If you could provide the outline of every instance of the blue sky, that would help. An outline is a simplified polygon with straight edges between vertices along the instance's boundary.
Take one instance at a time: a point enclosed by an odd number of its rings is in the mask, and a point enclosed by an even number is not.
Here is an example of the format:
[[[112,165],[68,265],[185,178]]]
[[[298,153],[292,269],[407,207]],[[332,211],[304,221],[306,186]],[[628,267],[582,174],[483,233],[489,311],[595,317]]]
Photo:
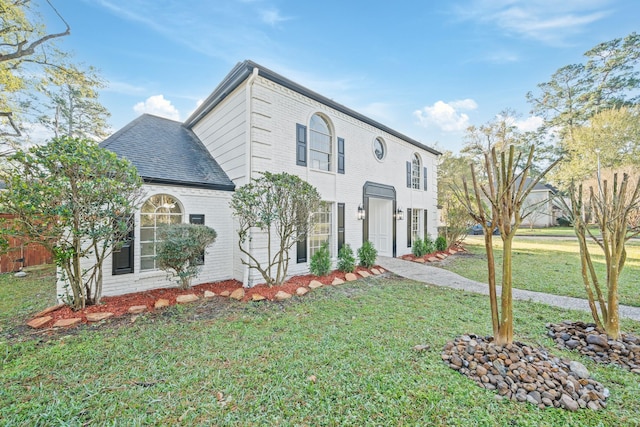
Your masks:
[[[538,119],[530,117],[525,95],[561,66],[582,61],[582,54],[595,45],[639,30],[640,0],[527,0],[391,1],[191,0],[52,0],[71,27],[72,34],[60,42],[61,47],[74,52],[76,61],[97,67],[110,86],[101,92],[101,101],[113,113],[110,122],[114,132],[145,111],[183,121],[206,98],[236,63],[248,58],[303,85],[426,144],[444,150],[458,151],[461,146],[466,125],[486,123],[507,106],[522,114],[517,120],[522,127],[532,127]],[[51,32],[64,28],[41,0],[37,0]]]

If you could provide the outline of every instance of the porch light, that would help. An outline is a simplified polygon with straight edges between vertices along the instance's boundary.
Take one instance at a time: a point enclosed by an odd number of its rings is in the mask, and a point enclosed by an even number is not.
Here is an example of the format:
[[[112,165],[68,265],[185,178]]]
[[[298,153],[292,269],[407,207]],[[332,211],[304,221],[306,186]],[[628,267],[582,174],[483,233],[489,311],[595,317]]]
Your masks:
[[[360,205],[358,206],[357,215],[357,219],[360,220],[364,220],[366,215],[365,209],[364,209],[362,205]]]
[[[397,208],[395,212],[395,219],[398,220],[403,220],[404,218],[404,214],[402,209],[398,208]]]

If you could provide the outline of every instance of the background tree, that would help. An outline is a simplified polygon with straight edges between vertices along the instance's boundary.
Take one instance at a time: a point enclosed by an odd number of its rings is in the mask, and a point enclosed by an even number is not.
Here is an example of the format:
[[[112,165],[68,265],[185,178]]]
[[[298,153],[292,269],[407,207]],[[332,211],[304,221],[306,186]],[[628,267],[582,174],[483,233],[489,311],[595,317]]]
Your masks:
[[[178,283],[183,290],[190,287],[192,278],[196,277],[202,265],[202,257],[207,247],[214,243],[217,235],[214,229],[204,225],[196,224],[170,224],[158,228],[158,238],[161,242],[157,244],[156,254],[157,265],[160,269],[171,272],[172,275],[178,278]]]
[[[310,229],[310,215],[318,209],[320,202],[320,195],[316,188],[294,175],[283,173],[276,174],[265,171],[262,176],[239,188],[232,196],[231,207],[239,223],[238,238],[239,249],[248,258],[242,260],[243,264],[260,272],[266,283],[270,286],[281,284],[286,277],[290,258],[289,251],[297,242],[305,239]],[[252,229],[258,229],[266,234],[266,260],[261,260],[245,246],[252,238]]]
[[[544,172],[533,179],[527,179],[532,167],[535,147],[530,148],[529,153],[523,163],[520,153],[516,158],[514,146],[510,146],[507,151],[498,152],[497,148],[493,147],[490,154],[485,152],[483,166],[487,179],[485,185],[479,182],[474,164],[470,164],[473,188],[469,188],[467,180],[463,180],[464,197],[460,200],[466,207],[470,216],[483,227],[488,266],[488,278],[493,331],[496,344],[503,345],[513,342],[512,264],[512,242],[518,228],[528,213],[523,213],[522,207],[528,195],[539,181],[556,163],[550,164]],[[501,303],[499,310],[497,300],[495,258],[493,254],[492,231],[497,225],[503,244],[502,281]],[[490,205],[489,210],[483,201]]]
[[[439,211],[441,220],[444,225],[441,229],[441,233],[448,243],[451,245],[458,243],[466,237],[469,229],[473,224],[468,215],[465,207],[455,196],[455,192],[460,190],[457,186],[461,178],[466,176],[470,178],[468,158],[461,156],[454,155],[451,151],[444,151],[439,159],[438,172],[438,199]]]
[[[88,305],[99,303],[102,292],[102,272],[104,260],[128,235],[131,225],[130,219],[137,208],[142,183],[134,166],[124,159],[88,140],[64,137],[52,140],[48,145],[31,147],[28,151],[19,151],[9,158],[10,167],[6,191],[0,192],[0,203],[7,212],[17,216],[13,229],[6,231],[43,245],[53,252],[55,261],[61,272],[62,278],[70,288],[70,305],[75,309],[81,309]]]
[[[89,67],[85,70],[81,70],[75,65],[70,65],[64,69],[56,68],[49,68],[45,70],[47,76],[45,84],[41,84],[39,88],[46,98],[48,102],[43,105],[46,110],[39,115],[38,120],[44,126],[52,131],[55,137],[65,135],[77,138],[84,138],[96,140],[102,140],[109,134],[107,123],[110,113],[98,100],[99,96],[98,89],[105,87],[104,81],[99,77],[95,68]]]
[[[0,133],[4,143],[8,142],[7,136],[13,137],[21,135],[18,125],[13,122],[14,114],[18,108],[17,100],[14,95],[27,89],[31,82],[27,71],[28,65],[46,66],[55,66],[59,58],[59,53],[53,44],[54,39],[70,35],[70,27],[48,0],[47,4],[51,7],[64,24],[66,30],[58,32],[47,32],[38,13],[30,0],[0,0],[0,113],[11,120],[12,130],[7,130],[5,126]]]

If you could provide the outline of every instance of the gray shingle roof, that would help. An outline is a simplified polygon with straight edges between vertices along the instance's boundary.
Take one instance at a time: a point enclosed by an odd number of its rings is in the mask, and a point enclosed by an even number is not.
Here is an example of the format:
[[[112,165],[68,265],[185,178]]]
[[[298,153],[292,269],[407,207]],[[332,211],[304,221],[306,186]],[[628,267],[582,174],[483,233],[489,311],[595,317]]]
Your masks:
[[[145,113],[103,141],[100,145],[114,152],[119,156],[126,158],[134,164],[143,180],[148,183],[169,184],[229,191],[233,191],[235,186],[195,134],[178,122]]]

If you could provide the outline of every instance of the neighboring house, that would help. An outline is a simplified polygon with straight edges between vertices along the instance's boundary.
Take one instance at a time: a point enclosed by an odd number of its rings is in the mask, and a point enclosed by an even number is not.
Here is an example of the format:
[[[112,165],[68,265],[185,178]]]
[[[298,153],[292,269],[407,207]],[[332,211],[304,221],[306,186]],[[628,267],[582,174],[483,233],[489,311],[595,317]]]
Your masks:
[[[242,265],[235,222],[229,205],[234,189],[245,184],[265,171],[295,174],[316,187],[325,203],[312,217],[313,229],[306,240],[293,248],[288,274],[295,275],[308,273],[310,257],[327,240],[334,261],[341,246],[348,242],[355,251],[367,240],[371,240],[381,256],[399,256],[410,253],[413,240],[437,233],[437,160],[440,153],[429,147],[250,61],[237,64],[215,90],[183,124],[144,114],[104,141],[101,145],[132,161],[145,181],[146,200],[136,218],[130,244],[106,262],[113,264],[112,274],[105,274],[103,288],[105,296],[173,285],[164,272],[155,269],[156,228],[163,222],[199,222],[214,227],[219,238],[206,252],[203,270],[194,283],[234,278],[249,286],[262,282],[261,274]],[[253,255],[262,258],[266,255],[265,234],[255,230],[247,243]]]
[[[564,215],[562,210],[554,200],[557,193],[557,189],[549,184],[538,182],[523,203],[523,212],[530,214],[523,220],[523,226],[534,228],[541,228],[554,226],[558,225],[557,219]],[[531,178],[527,178],[527,186],[531,182]]]

